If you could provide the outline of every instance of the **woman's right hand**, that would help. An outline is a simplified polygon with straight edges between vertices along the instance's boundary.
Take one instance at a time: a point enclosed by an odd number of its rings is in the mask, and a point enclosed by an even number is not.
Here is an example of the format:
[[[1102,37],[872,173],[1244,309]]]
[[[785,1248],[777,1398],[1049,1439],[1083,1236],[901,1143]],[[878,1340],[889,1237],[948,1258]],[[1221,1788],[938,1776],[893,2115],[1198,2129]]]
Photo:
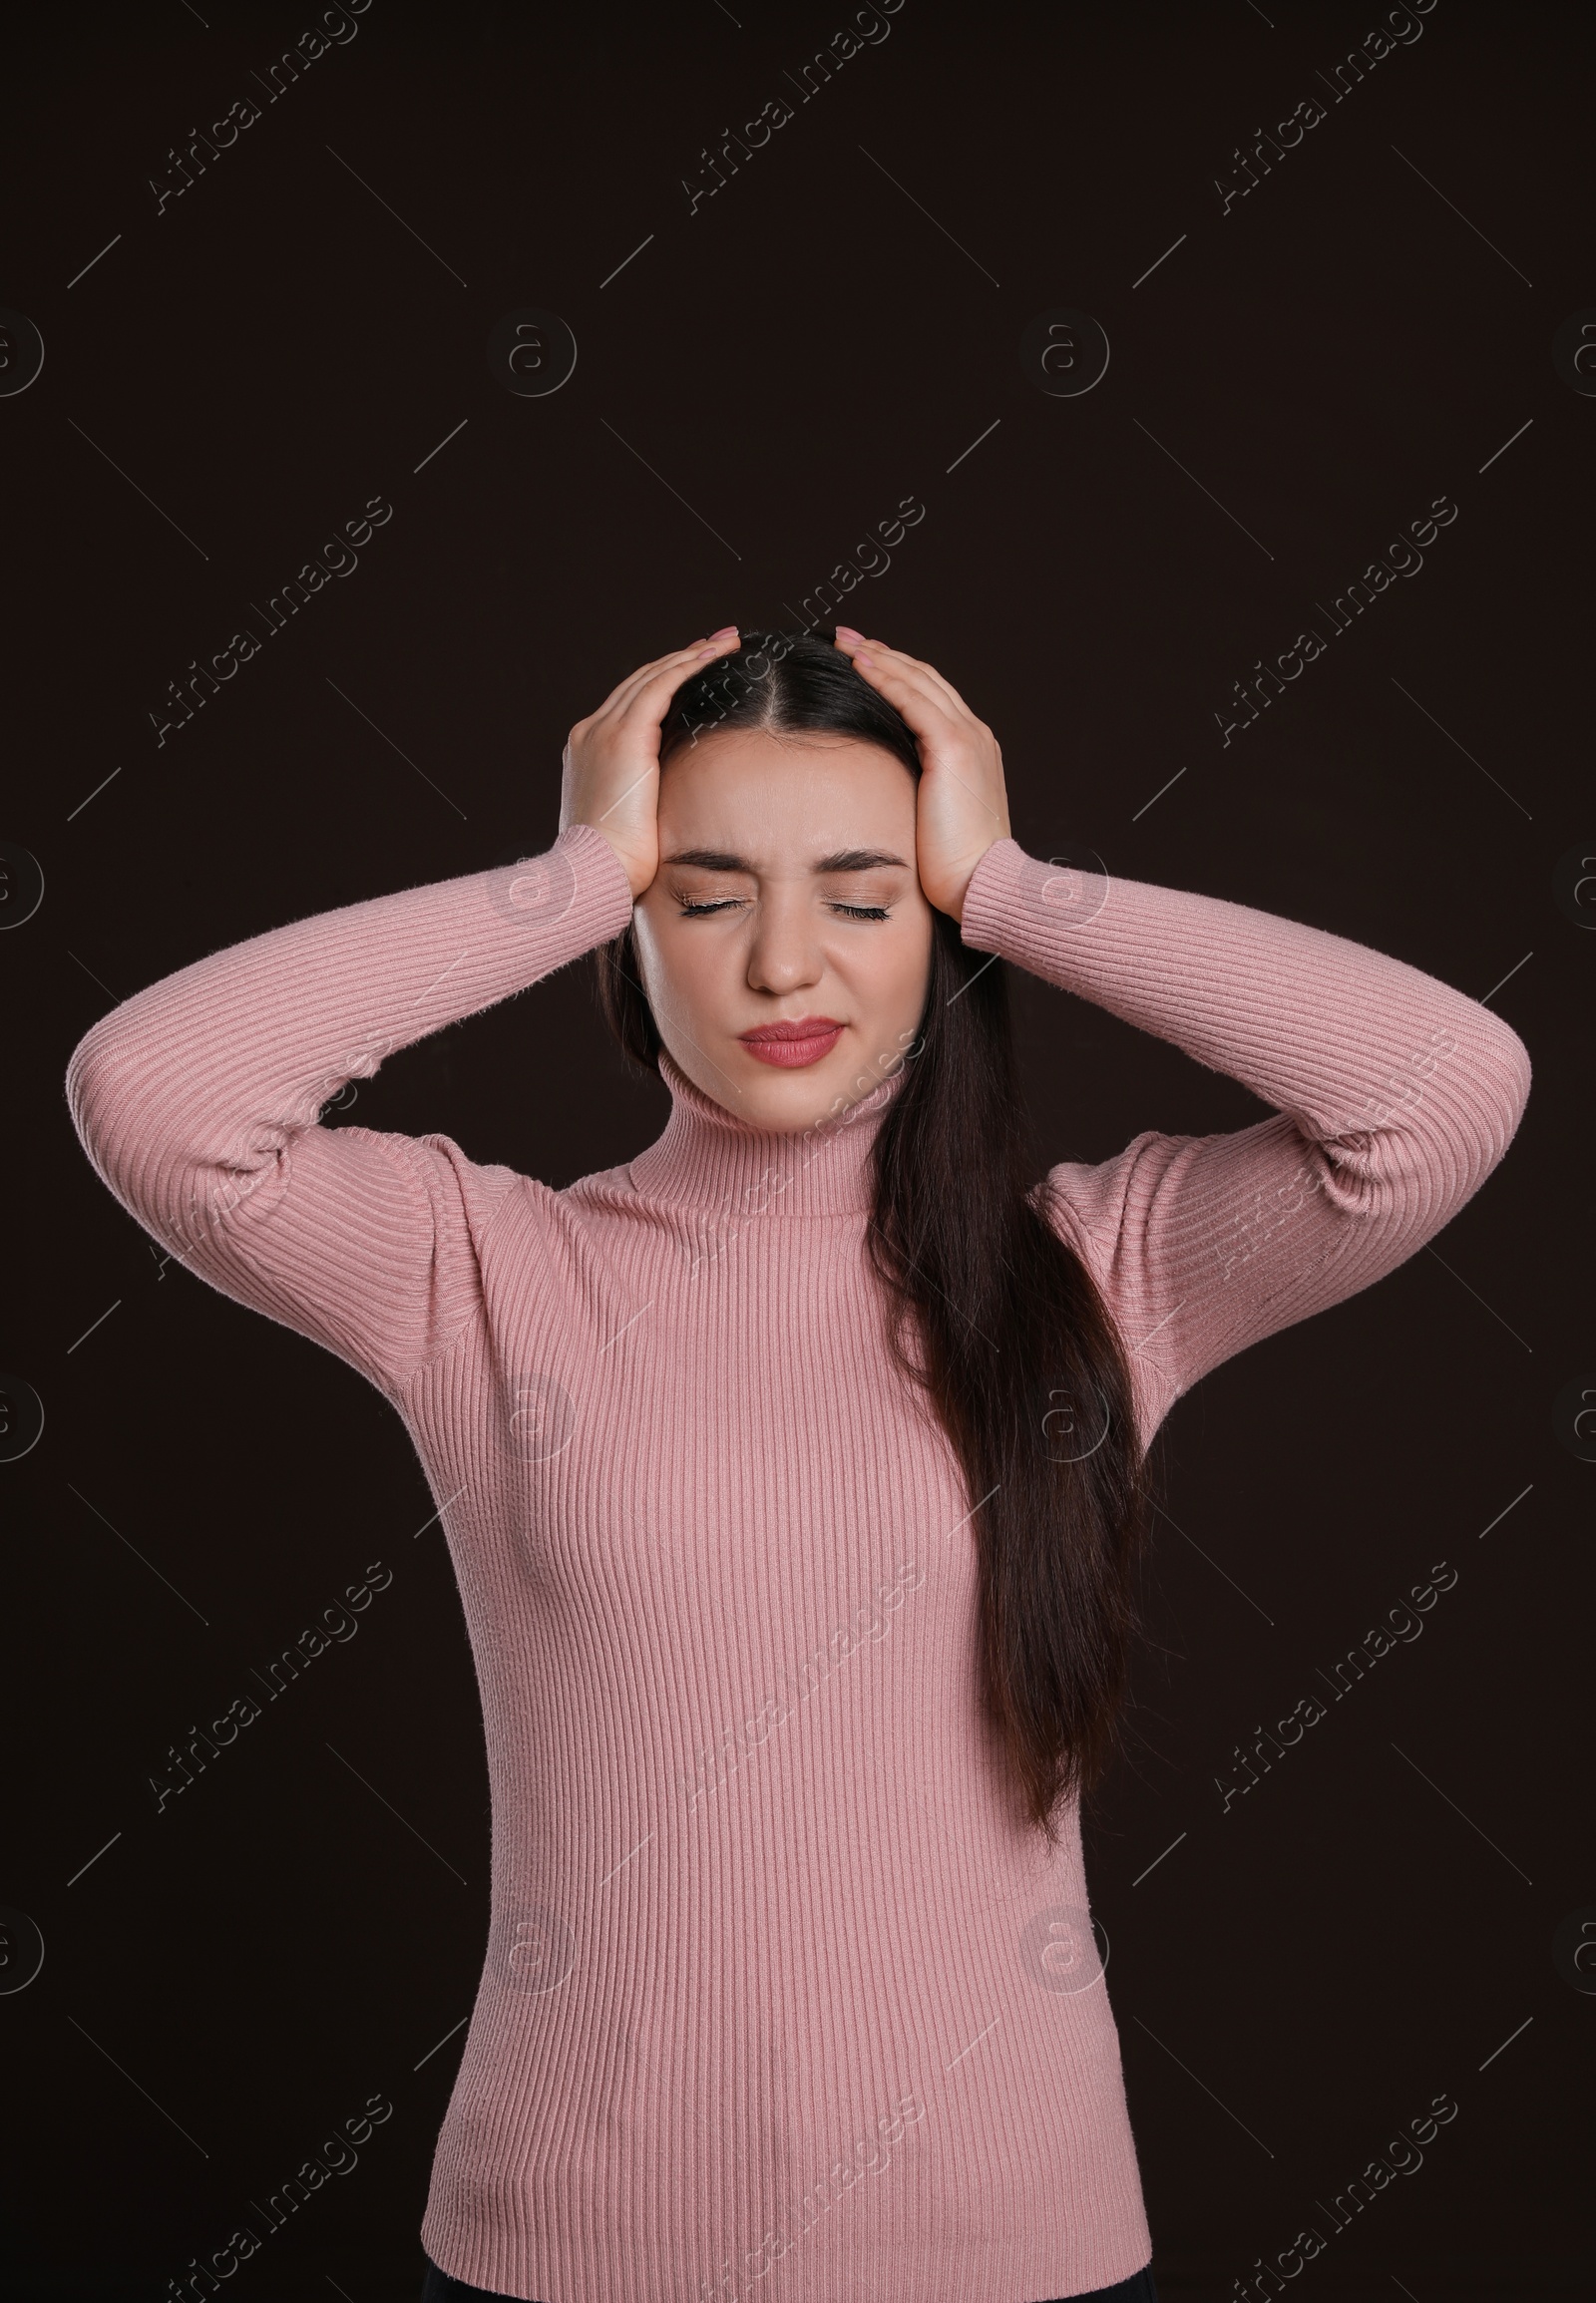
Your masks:
[[[657,810],[660,726],[678,687],[711,659],[734,651],[740,643],[736,626],[725,626],[714,634],[644,665],[619,683],[602,705],[573,728],[564,751],[560,831],[579,823],[591,824],[608,840],[627,875],[634,902],[650,886],[658,867]]]

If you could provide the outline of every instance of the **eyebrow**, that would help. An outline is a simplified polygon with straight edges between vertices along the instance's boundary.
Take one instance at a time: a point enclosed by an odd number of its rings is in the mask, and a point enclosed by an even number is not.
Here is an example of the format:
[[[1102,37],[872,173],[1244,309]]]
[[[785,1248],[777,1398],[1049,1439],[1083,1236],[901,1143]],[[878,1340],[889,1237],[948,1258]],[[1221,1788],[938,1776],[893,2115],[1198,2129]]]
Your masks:
[[[907,868],[906,860],[891,852],[861,848],[838,851],[820,860],[811,868],[816,875],[866,871],[884,867]],[[708,849],[688,849],[674,852],[662,860],[668,866],[687,867],[722,873],[739,873],[757,877],[757,866],[733,852]]]

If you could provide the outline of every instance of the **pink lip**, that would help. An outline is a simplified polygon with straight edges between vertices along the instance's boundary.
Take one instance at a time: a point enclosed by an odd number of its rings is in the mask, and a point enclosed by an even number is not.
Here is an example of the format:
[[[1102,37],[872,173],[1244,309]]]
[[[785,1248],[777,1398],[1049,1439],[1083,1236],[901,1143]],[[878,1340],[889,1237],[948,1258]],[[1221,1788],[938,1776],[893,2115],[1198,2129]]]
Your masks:
[[[832,1050],[845,1027],[832,1019],[811,1016],[760,1027],[739,1036],[742,1044],[758,1059],[783,1068],[801,1068],[817,1062]]]

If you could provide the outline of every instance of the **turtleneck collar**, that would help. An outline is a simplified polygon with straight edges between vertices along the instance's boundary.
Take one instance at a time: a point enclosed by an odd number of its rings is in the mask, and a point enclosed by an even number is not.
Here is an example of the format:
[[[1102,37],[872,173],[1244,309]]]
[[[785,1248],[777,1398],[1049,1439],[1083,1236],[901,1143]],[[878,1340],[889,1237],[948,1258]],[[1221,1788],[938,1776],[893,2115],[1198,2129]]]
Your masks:
[[[905,1075],[903,1070],[881,1081],[843,1115],[796,1134],[753,1128],[699,1089],[661,1048],[658,1071],[672,1094],[672,1114],[659,1138],[628,1164],[633,1187],[649,1199],[712,1212],[812,1216],[869,1212],[874,1198],[870,1156],[877,1130]]]

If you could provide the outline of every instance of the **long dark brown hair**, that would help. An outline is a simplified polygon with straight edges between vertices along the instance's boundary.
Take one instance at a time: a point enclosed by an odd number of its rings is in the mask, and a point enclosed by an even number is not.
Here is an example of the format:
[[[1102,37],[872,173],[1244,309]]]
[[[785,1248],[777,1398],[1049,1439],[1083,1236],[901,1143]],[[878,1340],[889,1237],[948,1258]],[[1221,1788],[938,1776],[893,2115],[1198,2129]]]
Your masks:
[[[965,946],[957,921],[937,910],[926,1007],[906,1073],[875,1134],[870,1258],[883,1290],[891,1348],[904,1375],[927,1392],[965,1471],[979,1560],[981,1696],[1028,1818],[1052,1843],[1055,1807],[1095,1786],[1117,1746],[1135,1616],[1133,1573],[1151,1502],[1122,1341],[1089,1271],[1045,1217],[1045,1181],[1035,1185],[1011,1035],[1006,965]],[[908,725],[823,633],[754,633],[679,689],[661,730],[660,761],[718,727],[837,734],[880,746],[919,778],[919,750]],[[597,954],[599,1006],[623,1049],[639,1066],[657,1071],[661,1039],[642,987],[630,926]]]

